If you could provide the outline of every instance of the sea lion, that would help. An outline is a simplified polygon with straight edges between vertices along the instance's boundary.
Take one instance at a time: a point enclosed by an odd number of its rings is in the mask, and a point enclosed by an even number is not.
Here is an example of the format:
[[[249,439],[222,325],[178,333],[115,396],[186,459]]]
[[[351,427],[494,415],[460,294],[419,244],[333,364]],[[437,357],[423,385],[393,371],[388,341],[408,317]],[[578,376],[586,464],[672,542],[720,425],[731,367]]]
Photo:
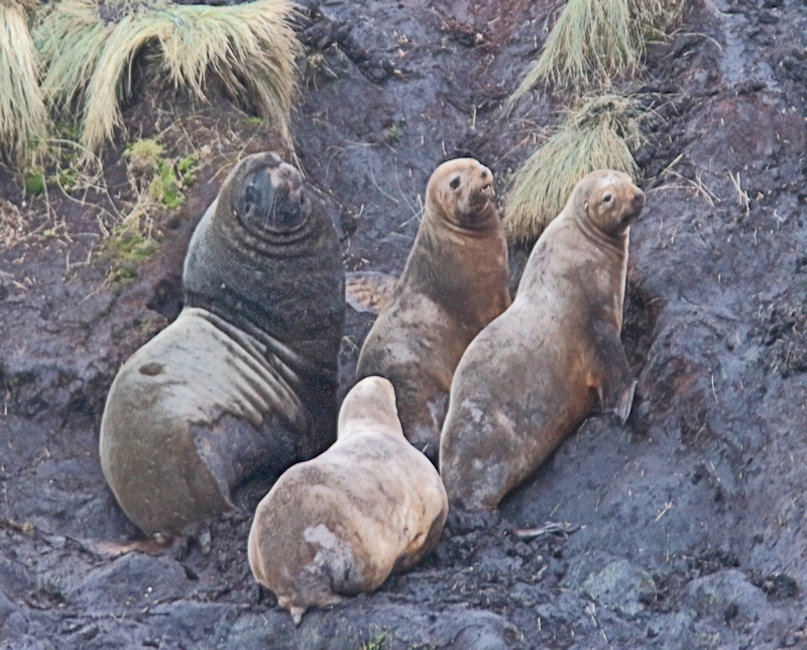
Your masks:
[[[367,377],[356,384],[346,396],[340,411],[337,442],[316,458],[290,467],[277,481],[258,506],[248,539],[248,560],[255,579],[276,594],[279,605],[289,610],[296,625],[308,607],[334,604],[349,596],[377,589],[392,572],[410,570],[438,542],[449,510],[446,492],[434,466],[404,438],[397,412],[393,384],[381,377]]]
[[[635,387],[620,338],[626,277],[630,224],[640,215],[645,197],[625,173],[601,169],[581,179],[560,215],[546,228],[530,255],[511,306],[481,332],[468,347],[455,373],[448,411],[441,435],[440,471],[452,503],[468,509],[494,508],[506,494],[530,476],[570,432],[574,431],[595,405],[618,414],[624,423],[630,411]]]
[[[103,473],[124,513],[147,534],[167,537],[184,533],[234,505],[235,493],[254,480],[264,481],[263,494],[271,481],[294,462],[314,456],[333,442],[336,422],[337,357],[344,323],[344,271],[335,230],[319,204],[314,204],[299,172],[272,152],[248,156],[235,166],[193,233],[183,269],[184,308],[176,320],[134,354],[120,369],[109,391],[101,425],[100,456]]]
[[[438,452],[440,431],[445,414],[454,370],[466,347],[478,332],[510,305],[508,255],[504,230],[493,201],[493,177],[489,169],[472,158],[460,158],[443,163],[435,170],[427,185],[425,210],[419,230],[391,300],[381,312],[367,336],[358,359],[356,378],[378,374],[390,379],[395,387],[403,430],[407,439],[434,461]]]

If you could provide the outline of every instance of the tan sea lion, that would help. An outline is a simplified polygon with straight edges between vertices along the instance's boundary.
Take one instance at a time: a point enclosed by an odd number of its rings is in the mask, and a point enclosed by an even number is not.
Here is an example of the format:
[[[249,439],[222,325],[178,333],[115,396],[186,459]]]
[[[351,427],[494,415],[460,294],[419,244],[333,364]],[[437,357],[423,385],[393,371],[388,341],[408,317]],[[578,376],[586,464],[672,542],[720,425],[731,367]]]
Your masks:
[[[512,305],[479,334],[468,347],[455,373],[448,412],[441,436],[440,471],[452,503],[470,509],[496,508],[503,496],[530,476],[595,406],[618,413],[624,423],[630,411],[635,386],[620,339],[625,288],[630,224],[640,215],[645,197],[625,173],[601,169],[581,179],[560,215],[546,228],[530,255]]]
[[[337,357],[344,321],[344,274],[336,232],[321,207],[313,202],[299,172],[272,152],[245,157],[228,175],[218,196],[197,225],[190,243],[183,272],[184,308],[176,320],[139,350],[120,369],[109,392],[101,425],[100,458],[104,474],[124,513],[147,534],[167,537],[187,532],[234,505],[235,493],[255,481],[262,484],[261,495],[286,467],[323,451],[334,439],[336,419]]]
[[[454,370],[466,347],[478,332],[510,304],[507,244],[500,218],[493,203],[493,178],[489,169],[473,159],[463,158],[442,163],[435,171],[427,184],[424,216],[403,272],[395,288],[392,299],[381,312],[367,336],[359,356],[356,378],[379,374],[390,379],[395,387],[404,434],[411,442],[434,461],[438,452],[440,431],[445,414]]]
[[[307,608],[338,603],[343,597],[377,589],[391,572],[409,570],[438,543],[449,508],[445,490],[435,467],[404,438],[395,403],[393,384],[381,377],[367,377],[356,384],[346,396],[340,412],[337,442],[316,458],[290,467],[278,480],[258,506],[248,539],[248,558],[255,580],[275,592],[279,605],[289,610],[297,625]]]

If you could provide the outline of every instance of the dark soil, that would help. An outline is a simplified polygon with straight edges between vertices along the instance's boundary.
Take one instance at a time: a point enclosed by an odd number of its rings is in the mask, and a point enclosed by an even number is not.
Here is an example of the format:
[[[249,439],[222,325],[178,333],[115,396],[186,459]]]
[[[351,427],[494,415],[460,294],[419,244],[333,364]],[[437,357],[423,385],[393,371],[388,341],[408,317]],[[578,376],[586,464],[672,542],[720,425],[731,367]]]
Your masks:
[[[105,394],[120,363],[175,316],[180,308],[180,271],[187,239],[230,165],[246,151],[277,147],[277,138],[223,101],[199,108],[163,89],[141,90],[125,111],[127,130],[103,158],[108,192],[90,189],[83,205],[49,187],[49,200],[25,198],[12,172],[0,170],[2,240],[10,245],[0,252],[0,647],[7,648],[530,648],[807,648],[807,496],[807,178],[805,115],[807,9],[801,0],[691,0],[685,24],[669,44],[654,48],[639,91],[655,112],[648,145],[636,154],[645,174],[646,208],[633,229],[623,341],[639,381],[632,416],[624,427],[606,417],[588,420],[526,485],[488,515],[453,512],[437,550],[415,570],[341,606],[308,612],[299,629],[251,579],[245,553],[250,515],[236,513],[213,524],[209,550],[197,541],[153,554],[126,548],[139,533],[122,515],[104,481],[96,453]],[[305,86],[295,119],[296,153],[311,182],[321,189],[342,239],[346,269],[399,273],[415,234],[426,180],[438,162],[459,155],[474,155],[492,168],[502,190],[509,173],[535,149],[535,128],[555,124],[563,97],[537,90],[506,117],[500,106],[546,38],[558,1],[335,2],[308,5],[298,31],[306,46]],[[121,260],[103,244],[102,232],[113,225],[113,207],[132,196],[121,155],[126,142],[163,131],[176,157],[198,148],[203,164],[182,208],[159,212],[152,225],[160,250],[146,261]],[[346,390],[372,316],[348,310],[341,385]],[[517,279],[526,250],[513,250],[513,277]],[[551,521],[564,525],[529,532]]]

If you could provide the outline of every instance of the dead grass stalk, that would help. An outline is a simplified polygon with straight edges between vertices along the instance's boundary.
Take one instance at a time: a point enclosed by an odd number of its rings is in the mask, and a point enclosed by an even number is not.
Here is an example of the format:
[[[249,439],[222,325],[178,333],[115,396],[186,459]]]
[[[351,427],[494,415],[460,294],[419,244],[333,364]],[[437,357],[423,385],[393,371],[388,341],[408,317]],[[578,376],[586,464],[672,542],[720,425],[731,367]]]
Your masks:
[[[560,87],[583,88],[596,84],[608,86],[614,77],[635,72],[640,66],[649,43],[663,38],[667,28],[678,20],[683,12],[684,0],[569,0],[548,37],[539,58],[535,61],[507,103],[511,106],[537,84],[551,82]]]
[[[42,145],[47,135],[48,117],[38,80],[35,48],[27,23],[27,16],[23,6],[9,2],[0,2],[0,152],[15,165],[22,166],[30,153]]]
[[[37,31],[36,42],[45,63],[43,86],[48,104],[60,112],[80,111],[82,145],[96,152],[122,122],[119,100],[132,92],[132,66],[136,55],[145,53],[153,76],[165,75],[176,87],[186,87],[204,101],[208,75],[217,77],[234,100],[249,104],[290,143],[290,113],[297,90],[295,63],[300,47],[289,21],[294,7],[288,0],[259,0],[234,6],[176,5],[160,0],[131,4],[120,2],[102,4],[95,0],[62,0],[45,17]]]

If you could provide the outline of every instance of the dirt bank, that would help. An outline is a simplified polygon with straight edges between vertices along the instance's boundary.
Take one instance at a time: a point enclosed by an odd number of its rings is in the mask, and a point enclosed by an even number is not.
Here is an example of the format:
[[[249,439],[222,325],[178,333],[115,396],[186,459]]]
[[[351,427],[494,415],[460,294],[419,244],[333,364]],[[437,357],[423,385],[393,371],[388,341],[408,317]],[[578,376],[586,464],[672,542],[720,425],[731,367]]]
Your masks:
[[[106,282],[117,258],[99,254],[101,227],[110,223],[110,201],[99,191],[89,196],[96,208],[55,196],[25,201],[10,172],[0,171],[5,215],[16,210],[39,230],[32,237],[5,232],[0,272],[0,648],[487,648],[807,648],[807,530],[803,527],[807,478],[807,300],[805,113],[807,8],[798,0],[692,0],[685,24],[670,44],[653,49],[641,96],[656,109],[648,145],[637,153],[648,195],[644,213],[632,230],[624,341],[639,381],[633,414],[625,426],[604,418],[590,420],[560,448],[539,474],[491,515],[452,513],[440,545],[420,567],[344,605],[307,614],[299,630],[252,581],[245,557],[249,515],[236,514],[213,525],[210,552],[195,546],[157,554],[115,553],[108,544],[137,538],[104,483],[97,457],[98,426],[106,391],[120,363],[178,313],[181,263],[189,234],[238,152],[276,146],[271,134],[220,104],[203,109],[176,146],[210,147],[183,207],[159,218],[160,252],[130,269],[128,282]],[[398,273],[417,229],[419,208],[428,175],[441,159],[474,154],[492,168],[500,184],[535,148],[534,127],[556,123],[561,99],[538,89],[508,117],[499,108],[546,37],[559,2],[340,2],[308,6],[299,33],[306,46],[305,86],[294,126],[300,164],[325,197],[342,239],[346,269]],[[105,158],[109,197],[127,186],[120,156],[127,139],[162,131],[177,118],[138,97],[126,110],[128,132]],[[349,310],[342,368],[342,388],[347,388],[371,316]],[[533,537],[517,534],[550,521],[563,524]],[[517,278],[524,251],[515,250],[512,275]]]

